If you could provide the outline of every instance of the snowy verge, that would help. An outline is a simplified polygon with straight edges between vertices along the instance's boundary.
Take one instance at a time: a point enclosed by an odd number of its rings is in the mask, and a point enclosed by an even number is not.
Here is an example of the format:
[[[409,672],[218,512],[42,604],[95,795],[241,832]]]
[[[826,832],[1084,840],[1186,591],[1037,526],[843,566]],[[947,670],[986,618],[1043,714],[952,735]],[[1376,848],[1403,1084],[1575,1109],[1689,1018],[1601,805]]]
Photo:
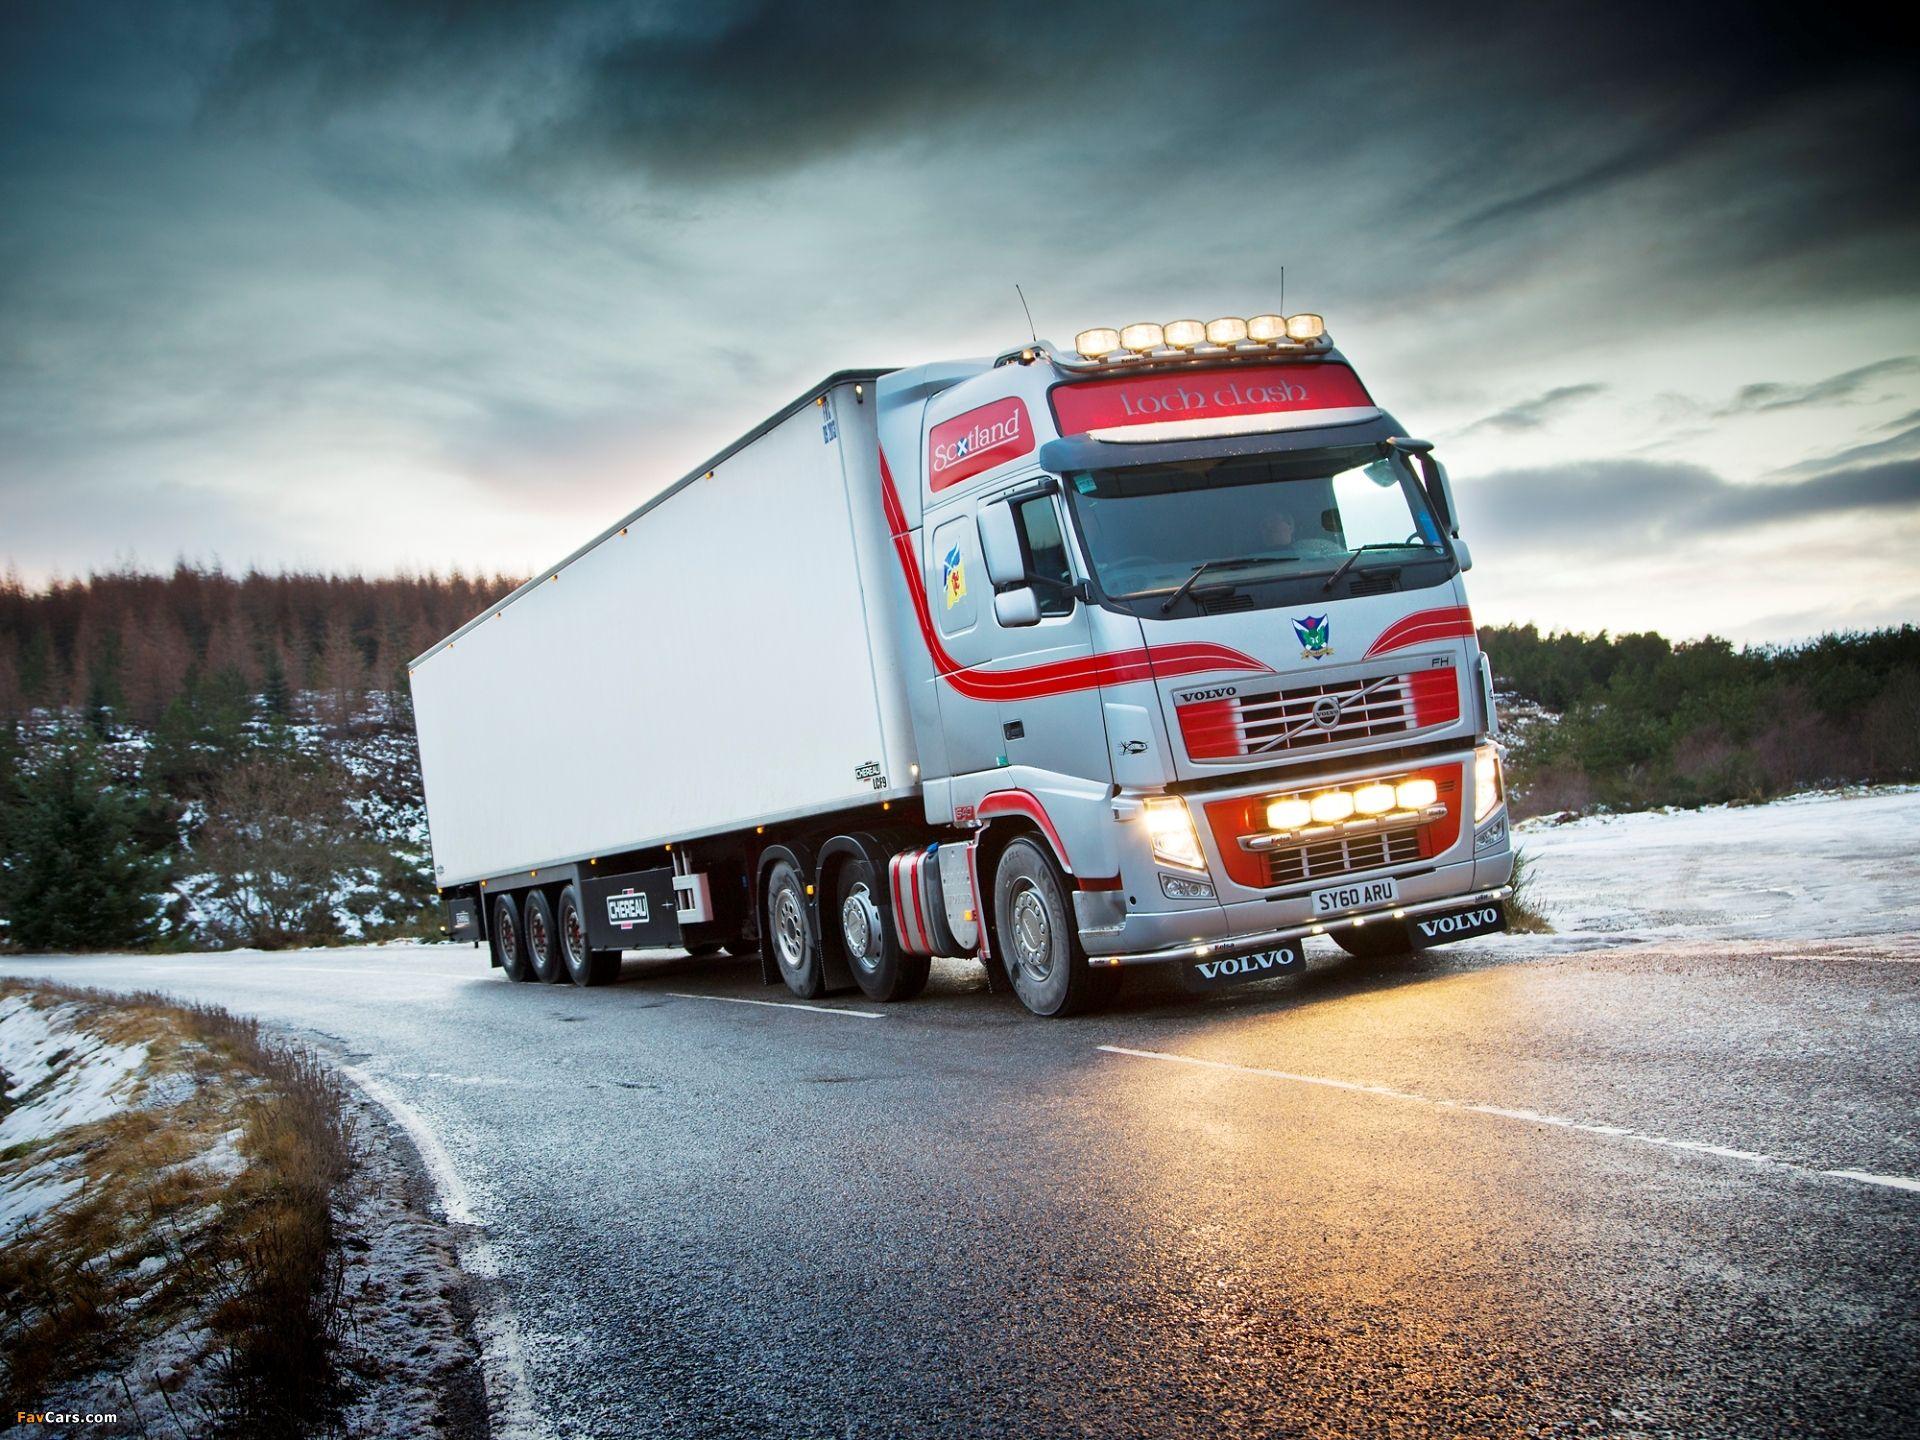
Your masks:
[[[430,1189],[405,1160],[411,1151],[372,1103],[326,1079],[312,1057],[219,1010],[175,1006],[153,995],[120,996],[3,982],[0,986],[1,1115],[0,1228],[0,1365],[23,1412],[116,1414],[127,1433],[220,1434],[287,1406],[335,1440],[485,1436],[488,1420],[466,1288],[451,1231],[429,1214]],[[288,1127],[301,1123],[295,1107],[317,1094],[335,1094],[327,1129],[346,1145],[329,1202],[320,1191],[331,1245],[312,1291],[326,1317],[317,1333],[320,1383],[301,1403],[250,1390],[241,1409],[232,1381],[252,1334],[234,1321],[284,1271],[259,1268],[283,1231],[263,1229],[305,1172],[290,1167]],[[38,1424],[0,1428],[0,1440],[67,1432]],[[286,1079],[290,1072],[316,1078],[304,1093]]]
[[[1555,936],[1508,936],[1498,943],[1539,952],[1654,939],[1815,939],[1913,932],[1920,923],[1920,787],[1888,787],[1861,791],[1799,795],[1760,805],[1626,813],[1559,822],[1547,816],[1516,826],[1514,841],[1530,862],[1528,901],[1555,926]]]

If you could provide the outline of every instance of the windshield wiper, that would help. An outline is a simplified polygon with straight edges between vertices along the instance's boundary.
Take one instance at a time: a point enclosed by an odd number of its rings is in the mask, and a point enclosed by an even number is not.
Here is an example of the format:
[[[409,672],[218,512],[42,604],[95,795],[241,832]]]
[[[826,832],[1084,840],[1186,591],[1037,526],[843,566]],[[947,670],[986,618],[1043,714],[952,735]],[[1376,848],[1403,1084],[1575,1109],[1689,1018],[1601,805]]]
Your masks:
[[[1426,546],[1415,546],[1406,542],[1370,542],[1355,548],[1343,562],[1332,572],[1328,575],[1323,585],[1323,592],[1330,591],[1334,586],[1356,563],[1362,554],[1369,551],[1391,549],[1401,550],[1415,548],[1438,548]]]
[[[1191,591],[1201,576],[1211,570],[1237,569],[1260,564],[1297,561],[1298,557],[1277,555],[1208,560],[1198,565],[1180,585],[1161,603],[1160,614],[1169,614],[1176,604]]]

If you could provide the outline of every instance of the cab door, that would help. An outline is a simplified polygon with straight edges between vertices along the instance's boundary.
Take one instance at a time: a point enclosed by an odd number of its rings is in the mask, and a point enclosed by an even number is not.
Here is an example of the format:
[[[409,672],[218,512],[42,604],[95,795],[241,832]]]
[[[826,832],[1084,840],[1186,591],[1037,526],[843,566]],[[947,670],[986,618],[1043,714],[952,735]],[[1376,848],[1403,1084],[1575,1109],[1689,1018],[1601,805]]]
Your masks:
[[[956,625],[946,644],[957,668],[941,678],[940,704],[955,775],[1004,767],[1020,767],[1103,782],[1111,780],[1100,701],[1102,667],[1094,650],[1085,591],[1067,535],[1056,481],[1036,473],[999,489],[957,514],[929,525],[928,586],[937,624],[952,615]],[[983,529],[998,540],[990,549],[982,543]],[[1009,776],[1009,789],[1021,784],[1021,777]]]

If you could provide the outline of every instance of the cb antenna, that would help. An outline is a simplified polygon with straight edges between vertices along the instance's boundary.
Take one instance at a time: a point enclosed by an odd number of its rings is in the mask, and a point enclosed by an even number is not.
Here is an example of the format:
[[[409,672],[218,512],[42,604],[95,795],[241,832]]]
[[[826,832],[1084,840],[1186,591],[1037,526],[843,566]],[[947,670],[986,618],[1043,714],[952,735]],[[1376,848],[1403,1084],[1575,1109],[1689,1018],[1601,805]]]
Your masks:
[[[1280,268],[1280,311],[1283,317],[1286,313],[1285,300],[1285,284],[1286,268],[1283,264]]]
[[[1038,344],[1037,330],[1034,326],[1031,314],[1030,308],[1025,300],[1024,294],[1019,284],[1015,282],[1016,293],[1020,300],[1029,324],[1030,334],[1034,344]]]

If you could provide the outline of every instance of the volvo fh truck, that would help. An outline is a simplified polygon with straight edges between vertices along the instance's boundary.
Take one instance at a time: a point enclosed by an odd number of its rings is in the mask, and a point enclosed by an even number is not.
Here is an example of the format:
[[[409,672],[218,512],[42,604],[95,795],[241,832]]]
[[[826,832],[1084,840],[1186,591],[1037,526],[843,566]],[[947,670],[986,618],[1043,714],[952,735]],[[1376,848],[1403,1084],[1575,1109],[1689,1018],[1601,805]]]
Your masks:
[[[634,947],[759,953],[762,978],[806,998],[854,987],[878,1002],[909,999],[926,985],[931,957],[973,958],[1036,1015],[1062,1016],[1101,1002],[1129,965],[1179,966],[1192,986],[1234,983],[1295,970],[1311,936],[1372,956],[1501,930],[1512,867],[1491,683],[1462,584],[1470,559],[1445,466],[1375,399],[1313,314],[1089,329],[1068,352],[1038,341],[989,359],[835,373],[410,665],[435,868],[453,936],[485,942],[508,979],[602,984]]]

